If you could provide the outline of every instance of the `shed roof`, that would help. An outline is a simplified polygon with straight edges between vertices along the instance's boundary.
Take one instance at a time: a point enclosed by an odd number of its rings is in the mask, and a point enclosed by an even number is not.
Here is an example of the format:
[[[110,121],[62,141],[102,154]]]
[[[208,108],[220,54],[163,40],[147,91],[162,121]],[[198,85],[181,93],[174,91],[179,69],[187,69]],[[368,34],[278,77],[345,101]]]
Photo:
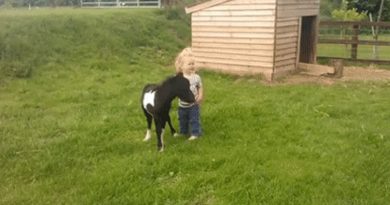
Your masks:
[[[211,1],[207,1],[193,5],[190,6],[185,8],[186,14],[191,13],[208,8],[220,4],[230,1],[232,0],[209,0]]]

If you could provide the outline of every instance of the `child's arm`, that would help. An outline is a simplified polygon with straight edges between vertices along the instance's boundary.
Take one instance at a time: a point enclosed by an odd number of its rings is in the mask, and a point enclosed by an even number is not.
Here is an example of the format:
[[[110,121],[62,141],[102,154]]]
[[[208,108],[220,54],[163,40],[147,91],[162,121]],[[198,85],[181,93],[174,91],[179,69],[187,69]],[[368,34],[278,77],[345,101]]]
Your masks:
[[[196,99],[196,103],[198,104],[202,104],[201,103],[203,100],[203,86],[202,86],[198,88],[198,95]]]

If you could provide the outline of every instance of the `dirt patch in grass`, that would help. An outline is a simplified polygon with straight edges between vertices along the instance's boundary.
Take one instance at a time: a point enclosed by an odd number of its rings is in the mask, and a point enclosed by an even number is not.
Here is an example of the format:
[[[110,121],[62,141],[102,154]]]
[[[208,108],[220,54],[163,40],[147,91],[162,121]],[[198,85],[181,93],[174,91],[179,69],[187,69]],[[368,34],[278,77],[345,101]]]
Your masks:
[[[329,77],[325,75],[330,72],[329,69],[315,68],[317,69],[309,69],[301,70],[296,73],[289,75],[282,79],[276,81],[271,84],[294,84],[313,83],[327,85],[331,85],[337,82],[354,81],[390,81],[390,70],[379,69],[373,66],[365,67],[347,66],[349,67],[344,67],[343,74],[344,75],[340,78]]]

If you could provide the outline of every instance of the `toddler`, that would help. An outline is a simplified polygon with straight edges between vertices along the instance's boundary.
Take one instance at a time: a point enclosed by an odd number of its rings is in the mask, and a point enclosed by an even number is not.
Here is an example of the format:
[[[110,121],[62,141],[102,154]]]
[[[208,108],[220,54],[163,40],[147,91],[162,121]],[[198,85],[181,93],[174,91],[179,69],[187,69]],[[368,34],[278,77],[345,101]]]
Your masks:
[[[179,100],[179,105],[178,114],[179,118],[180,134],[183,135],[190,136],[189,140],[193,140],[197,139],[202,134],[201,130],[200,115],[200,105],[203,99],[203,87],[201,78],[196,72],[195,63],[191,48],[185,48],[177,57],[175,62],[176,72],[182,72],[185,78],[189,79],[190,85],[190,89],[194,95],[196,102],[194,103],[190,103]]]

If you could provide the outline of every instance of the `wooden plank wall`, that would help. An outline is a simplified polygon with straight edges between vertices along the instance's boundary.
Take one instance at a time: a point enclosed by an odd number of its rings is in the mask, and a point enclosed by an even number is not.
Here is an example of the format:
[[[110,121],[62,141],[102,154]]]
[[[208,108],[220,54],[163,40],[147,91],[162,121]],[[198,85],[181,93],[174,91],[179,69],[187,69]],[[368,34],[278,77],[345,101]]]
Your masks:
[[[275,61],[275,69],[274,71],[277,76],[279,73],[283,73],[294,70],[296,67],[296,63],[298,50],[299,24],[299,17],[290,17],[288,18],[278,18],[277,23],[276,30]]]
[[[196,60],[197,66],[207,67],[218,70],[239,74],[246,74],[263,73],[270,76],[273,69],[275,12],[276,0],[233,0],[228,2],[196,12],[192,13],[192,47]]]
[[[278,18],[294,17],[305,16],[315,16],[319,14],[320,2],[320,0],[278,0],[278,7],[277,14]]]
[[[316,16],[319,14],[320,0],[277,0],[277,17],[276,34],[275,57],[275,65],[274,76],[281,76],[296,69],[297,62],[299,54],[300,47],[299,43],[300,33],[300,27],[299,23],[302,16]]]

